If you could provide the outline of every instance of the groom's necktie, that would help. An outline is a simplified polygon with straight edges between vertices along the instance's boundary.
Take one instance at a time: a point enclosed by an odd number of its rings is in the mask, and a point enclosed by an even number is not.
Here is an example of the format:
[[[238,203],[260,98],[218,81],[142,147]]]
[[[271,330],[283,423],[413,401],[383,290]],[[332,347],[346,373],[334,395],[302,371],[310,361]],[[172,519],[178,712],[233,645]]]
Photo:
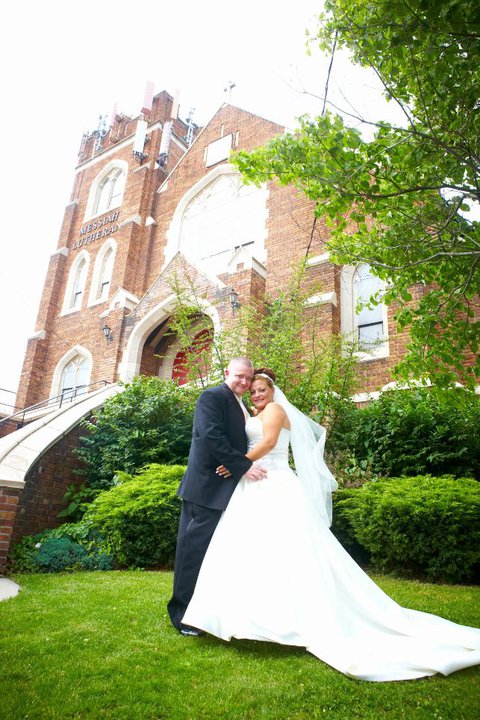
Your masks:
[[[248,419],[249,415],[246,408],[245,407],[240,396],[236,395],[235,396],[236,398],[239,403],[240,406],[244,415],[246,421]]]

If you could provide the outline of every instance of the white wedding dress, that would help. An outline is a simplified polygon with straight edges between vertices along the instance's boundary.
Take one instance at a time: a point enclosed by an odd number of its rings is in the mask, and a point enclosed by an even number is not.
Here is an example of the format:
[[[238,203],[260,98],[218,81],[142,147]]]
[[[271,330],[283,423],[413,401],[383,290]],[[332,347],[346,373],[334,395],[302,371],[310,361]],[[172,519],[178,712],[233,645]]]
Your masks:
[[[311,653],[348,676],[371,681],[407,680],[440,673],[447,675],[457,670],[480,663],[480,630],[457,624],[430,614],[402,608],[375,585],[341,546],[328,527],[309,506],[300,480],[288,465],[289,431],[282,429],[276,447],[258,462],[268,469],[268,478],[257,482],[241,479],[218,525],[204,560],[193,597],[182,621],[225,640],[238,638],[259,640],[304,647]],[[262,438],[262,422],[257,418],[248,418],[246,427],[250,448]]]

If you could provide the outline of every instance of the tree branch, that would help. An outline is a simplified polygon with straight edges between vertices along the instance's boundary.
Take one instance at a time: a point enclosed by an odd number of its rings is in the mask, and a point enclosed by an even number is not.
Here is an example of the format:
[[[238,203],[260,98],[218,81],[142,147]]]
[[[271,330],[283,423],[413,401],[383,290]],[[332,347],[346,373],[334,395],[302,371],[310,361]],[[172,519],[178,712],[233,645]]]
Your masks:
[[[335,34],[330,61],[328,69],[326,82],[325,85],[325,96],[321,114],[323,116],[325,112],[326,105],[328,94],[328,90],[330,78],[332,70],[336,47],[337,41],[338,29]]]

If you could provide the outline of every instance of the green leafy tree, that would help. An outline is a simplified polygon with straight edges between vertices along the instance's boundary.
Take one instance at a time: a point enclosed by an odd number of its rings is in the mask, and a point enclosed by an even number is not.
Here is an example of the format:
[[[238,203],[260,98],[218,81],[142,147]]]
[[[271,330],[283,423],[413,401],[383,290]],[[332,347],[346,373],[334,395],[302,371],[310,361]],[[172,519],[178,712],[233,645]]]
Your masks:
[[[171,465],[186,463],[190,444],[194,402],[200,390],[195,386],[179,387],[176,383],[153,377],[138,376],[126,386],[123,392],[106,401],[103,407],[95,412],[91,418],[82,422],[86,432],[76,453],[86,465],[82,472],[91,488],[102,489],[110,487],[118,471],[133,472],[148,463],[154,462]]]
[[[211,325],[210,318],[202,314],[203,300],[194,283],[185,284],[185,279],[172,285],[177,301],[169,328],[191,350],[185,359],[186,377],[200,387],[221,382],[224,370],[232,356],[247,355],[256,367],[269,367],[275,372],[277,385],[284,390],[293,403],[322,422],[328,421],[331,428],[340,423],[356,382],[356,347],[342,337],[332,337],[322,331],[322,306],[309,303],[309,299],[320,292],[318,285],[309,282],[305,262],[292,268],[289,284],[285,291],[242,307],[222,330],[211,334],[211,342],[196,353],[190,341],[198,331],[205,332]]]
[[[314,119],[303,116],[297,132],[276,138],[251,153],[239,152],[233,160],[246,179],[257,183],[273,179],[299,187],[315,204],[315,215],[326,216],[332,232],[329,244],[332,260],[340,264],[368,263],[375,274],[388,282],[382,301],[395,307],[398,327],[410,329],[408,354],[395,371],[399,378],[426,376],[444,386],[458,379],[472,386],[480,375],[479,341],[480,337],[480,226],[478,216],[480,193],[480,100],[480,6],[476,0],[390,0],[325,0],[317,31],[309,39],[333,56],[337,48],[348,49],[354,62],[373,69],[382,84],[386,98],[400,107],[405,121],[397,125],[378,121],[373,139],[368,141],[348,125],[350,114],[358,124],[364,120],[351,109],[341,117],[329,111]]]
[[[322,423],[329,423],[331,433],[335,424],[339,423],[345,407],[352,404],[349,399],[355,389],[357,360],[354,345],[341,336],[332,336],[322,332],[322,305],[309,304],[309,299],[320,292],[320,288],[307,282],[306,264],[293,268],[288,288],[274,298],[266,298],[265,308],[250,308],[245,311],[242,319],[248,339],[248,354],[256,367],[267,366],[276,372],[276,383],[296,406]]]
[[[350,421],[338,443],[339,447],[352,453],[359,465],[381,475],[393,476],[421,474],[467,476],[480,480],[480,398],[472,392],[459,388],[440,391],[426,388],[387,391],[351,416]]]
[[[184,266],[181,276],[177,274],[171,280],[170,286],[176,300],[174,309],[170,318],[166,337],[174,338],[182,349],[181,368],[185,382],[192,383],[198,387],[203,388],[220,383],[223,379],[224,370],[231,358],[245,354],[245,339],[243,323],[238,323],[233,317],[231,322],[224,322],[223,328],[215,331],[211,318],[205,311],[206,305],[224,305],[228,300],[225,290],[212,304],[212,298],[201,292],[195,280]]]

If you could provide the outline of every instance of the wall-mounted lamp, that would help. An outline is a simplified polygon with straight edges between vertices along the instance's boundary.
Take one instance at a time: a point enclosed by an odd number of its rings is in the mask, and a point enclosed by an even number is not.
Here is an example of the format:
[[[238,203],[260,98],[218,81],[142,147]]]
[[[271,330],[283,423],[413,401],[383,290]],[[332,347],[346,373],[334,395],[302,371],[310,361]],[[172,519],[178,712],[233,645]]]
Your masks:
[[[232,309],[232,314],[234,314],[236,310],[240,308],[239,296],[237,292],[232,288],[229,292],[229,299]]]
[[[106,340],[108,341],[112,341],[113,339],[113,337],[111,329],[107,324],[105,324],[102,329],[104,335]]]

